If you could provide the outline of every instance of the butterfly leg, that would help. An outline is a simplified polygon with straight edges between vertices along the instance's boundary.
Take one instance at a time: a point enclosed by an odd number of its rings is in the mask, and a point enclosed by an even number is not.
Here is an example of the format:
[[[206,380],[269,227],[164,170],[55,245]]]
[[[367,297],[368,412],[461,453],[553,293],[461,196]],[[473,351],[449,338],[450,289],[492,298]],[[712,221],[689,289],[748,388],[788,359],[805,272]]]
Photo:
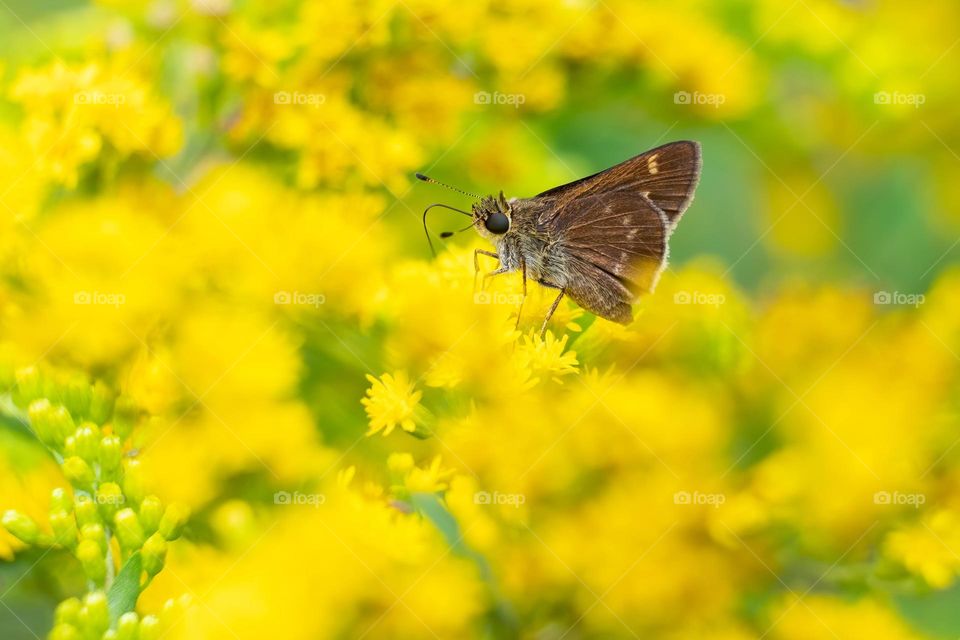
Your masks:
[[[474,254],[474,264],[475,268],[474,283],[474,293],[476,293],[477,276],[478,276],[480,270],[479,259],[479,255],[481,254],[495,258],[499,261],[499,256],[497,253],[484,250],[480,249],[475,249]]]
[[[504,274],[510,272],[509,268],[504,266],[500,266],[495,270],[491,272],[484,274],[481,285],[481,291],[485,291],[486,289],[488,279],[494,276]]]
[[[515,326],[516,331],[519,327],[520,320],[524,302],[527,295],[527,282],[526,265],[525,261],[521,256],[520,261],[520,269],[522,276],[522,297],[518,308]]]
[[[542,285],[549,288],[558,289],[560,292],[549,309],[541,327],[540,334],[540,338],[543,339],[545,335],[547,324],[558,307],[560,302],[565,294],[565,288],[559,286],[542,280],[538,282]]]

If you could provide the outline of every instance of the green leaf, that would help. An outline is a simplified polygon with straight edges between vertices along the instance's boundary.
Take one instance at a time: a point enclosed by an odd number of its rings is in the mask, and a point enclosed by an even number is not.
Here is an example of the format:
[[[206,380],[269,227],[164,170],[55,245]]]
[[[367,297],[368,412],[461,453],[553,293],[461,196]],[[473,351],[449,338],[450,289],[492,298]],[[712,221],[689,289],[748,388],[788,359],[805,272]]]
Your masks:
[[[497,637],[513,637],[518,635],[517,621],[508,601],[500,595],[490,566],[485,557],[465,544],[459,524],[454,516],[446,508],[437,494],[417,492],[410,495],[414,507],[440,531],[454,553],[472,560],[476,565],[482,578],[489,586],[495,602],[494,617],[493,623],[498,631]]]
[[[411,494],[411,499],[414,506],[422,515],[432,522],[441,533],[453,552],[473,560],[477,565],[484,580],[493,583],[491,568],[483,555],[468,547],[464,541],[464,536],[457,521],[444,505],[437,494],[419,492]]]
[[[436,494],[428,493],[413,493],[411,497],[415,508],[434,524],[454,551],[458,553],[466,553],[467,550],[463,542],[459,525],[454,517],[443,505]]]
[[[142,571],[142,565],[140,553],[136,551],[126,562],[108,590],[108,603],[112,624],[115,624],[121,615],[134,610],[140,591],[140,579]]]

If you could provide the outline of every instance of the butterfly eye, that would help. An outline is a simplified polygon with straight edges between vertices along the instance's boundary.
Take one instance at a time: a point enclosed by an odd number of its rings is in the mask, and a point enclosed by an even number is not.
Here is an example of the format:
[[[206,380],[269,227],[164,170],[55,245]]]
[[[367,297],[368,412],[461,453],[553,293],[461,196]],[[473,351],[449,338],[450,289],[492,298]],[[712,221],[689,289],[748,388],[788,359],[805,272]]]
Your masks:
[[[498,211],[489,215],[484,222],[486,229],[493,234],[501,234],[505,233],[509,230],[510,224],[509,218],[503,213]]]

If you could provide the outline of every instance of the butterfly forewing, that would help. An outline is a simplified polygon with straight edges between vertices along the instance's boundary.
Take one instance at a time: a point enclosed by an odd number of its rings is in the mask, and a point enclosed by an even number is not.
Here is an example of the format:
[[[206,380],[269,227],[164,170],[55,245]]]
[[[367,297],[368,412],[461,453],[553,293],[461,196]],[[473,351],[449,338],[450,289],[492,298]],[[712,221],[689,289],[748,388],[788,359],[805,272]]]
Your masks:
[[[700,144],[692,141],[680,141],[667,144],[634,157],[601,172],[573,182],[553,188],[535,197],[552,201],[553,207],[544,216],[557,215],[572,202],[584,197],[597,194],[623,191],[641,193],[665,213],[669,227],[674,227],[685,210],[689,207],[700,176],[701,164]]]

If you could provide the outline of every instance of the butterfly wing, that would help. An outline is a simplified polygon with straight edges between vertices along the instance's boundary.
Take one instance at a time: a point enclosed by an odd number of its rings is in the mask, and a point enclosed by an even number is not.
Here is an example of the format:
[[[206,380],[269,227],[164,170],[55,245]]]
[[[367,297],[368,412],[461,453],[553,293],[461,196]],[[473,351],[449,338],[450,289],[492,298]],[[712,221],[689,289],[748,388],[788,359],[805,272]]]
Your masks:
[[[632,320],[631,304],[638,295],[652,290],[666,262],[669,227],[666,215],[642,194],[635,191],[615,191],[584,196],[556,211],[539,229],[564,252],[565,290],[571,298],[584,308],[604,318],[626,324]]]
[[[699,180],[702,164],[700,144],[693,141],[678,141],[664,145],[641,154],[603,171],[570,183],[553,188],[535,197],[552,201],[553,206],[544,216],[556,215],[571,202],[579,198],[596,194],[622,191],[641,193],[665,213],[671,230],[692,202],[695,189]]]

